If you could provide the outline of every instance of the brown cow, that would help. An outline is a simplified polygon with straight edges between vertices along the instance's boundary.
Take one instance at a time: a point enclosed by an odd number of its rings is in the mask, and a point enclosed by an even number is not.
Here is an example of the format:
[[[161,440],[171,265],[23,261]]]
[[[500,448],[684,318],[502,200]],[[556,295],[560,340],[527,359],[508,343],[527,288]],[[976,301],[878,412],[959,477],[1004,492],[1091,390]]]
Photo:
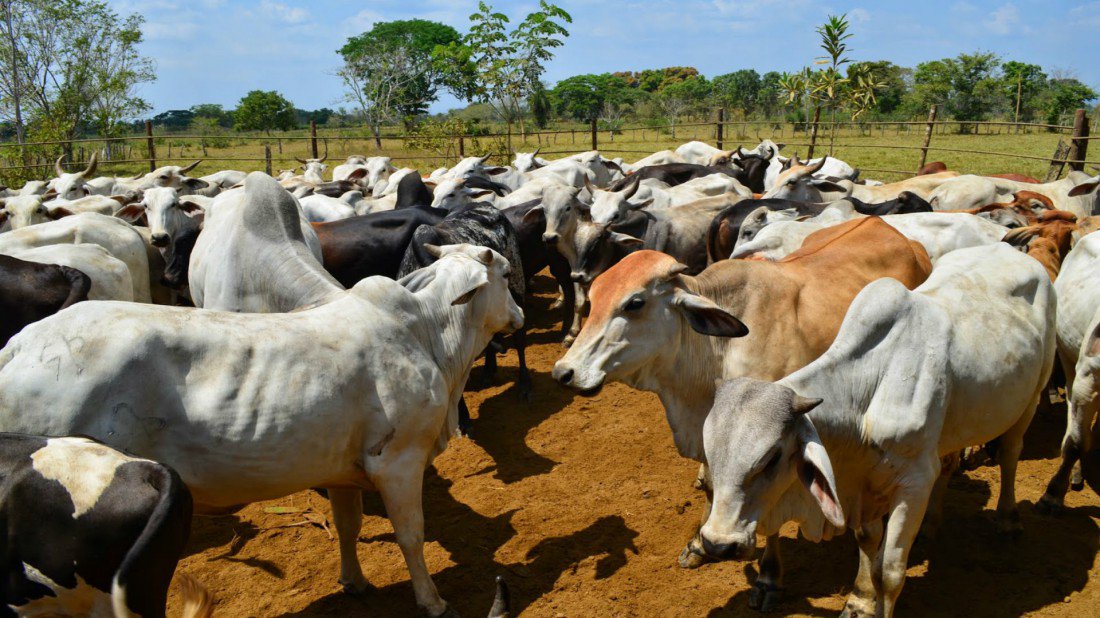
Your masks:
[[[924,247],[908,239],[877,217],[866,217],[814,232],[798,251],[777,262],[725,260],[712,265],[695,277],[683,275],[685,267],[666,254],[643,250],[631,254],[596,279],[591,288],[591,315],[569,352],[554,366],[553,377],[563,384],[588,393],[597,392],[608,379],[659,394],[680,455],[703,462],[702,428],[715,396],[715,380],[746,376],[767,380],[778,380],[820,356],[833,341],[851,301],[866,284],[883,277],[894,277],[911,289],[924,282],[932,268]],[[770,537],[750,603],[756,607],[772,603],[780,584],[776,538]],[[689,544],[681,555],[681,565],[690,568],[702,564],[702,549]],[[704,465],[700,478],[705,487],[708,483]]]
[[[1073,245],[1073,235],[1077,228],[1075,215],[1065,211],[1051,210],[1039,214],[1034,224],[1024,227],[1011,230],[1004,236],[1003,241],[1015,246],[1041,263],[1046,270],[1052,282],[1056,279],[1063,261]]]
[[[1004,173],[1000,174],[989,174],[987,177],[1004,179],[1019,182],[1037,184],[1042,183],[1039,180],[1029,176],[1013,173]],[[947,165],[939,160],[925,165],[918,170],[917,176],[932,174],[948,171]]]

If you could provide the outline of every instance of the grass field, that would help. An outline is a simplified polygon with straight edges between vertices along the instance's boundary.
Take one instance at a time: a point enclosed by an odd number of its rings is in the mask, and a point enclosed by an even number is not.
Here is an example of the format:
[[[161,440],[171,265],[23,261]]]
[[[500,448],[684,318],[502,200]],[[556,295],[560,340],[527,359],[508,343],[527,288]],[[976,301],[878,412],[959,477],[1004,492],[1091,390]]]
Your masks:
[[[1042,179],[1047,173],[1050,159],[1064,134],[1026,128],[1018,135],[1008,127],[983,125],[978,134],[957,134],[957,125],[947,124],[936,128],[927,161],[944,161],[951,170],[978,173],[1021,173]],[[230,134],[211,136],[205,140],[184,136],[163,136],[155,138],[158,165],[185,163],[201,158],[206,162],[195,171],[200,174],[225,169],[264,170],[264,144],[271,146],[273,171],[296,167],[295,157],[306,158],[309,153],[308,131],[300,130],[264,136]],[[916,170],[925,131],[922,125],[876,125],[862,131],[845,128],[838,131],[832,153],[860,169],[865,177],[890,181],[910,175]],[[319,149],[323,155],[326,141],[331,165],[337,165],[347,154],[389,155],[399,167],[412,167],[426,173],[440,166],[453,164],[458,158],[457,140],[437,140],[431,147],[400,137],[383,137],[381,150],[363,128],[342,128],[319,131]],[[674,138],[667,129],[629,128],[614,137],[607,131],[598,132],[599,149],[605,156],[633,161],[658,150],[673,148],[693,138],[714,143],[713,124],[679,127]],[[730,125],[726,127],[725,147],[732,148],[740,144],[750,148],[766,137],[786,145],[784,153],[807,154],[809,138],[807,131],[794,131],[792,125]],[[592,138],[586,126],[540,134],[513,135],[511,150],[528,152],[540,146],[549,158],[590,149]],[[100,162],[99,174],[131,175],[148,170],[145,139],[128,141],[129,149],[115,156],[130,160],[122,163]],[[494,152],[494,162],[503,162],[502,154],[509,151],[507,140],[499,135],[465,140],[465,152],[469,155]],[[829,153],[830,134],[824,126],[819,134],[815,155]],[[15,185],[26,173],[5,173],[0,167],[0,179]],[[77,145],[76,158],[103,144],[91,142]],[[974,150],[1001,153],[1013,156],[952,152],[952,150]],[[38,178],[53,173],[51,168],[36,170]],[[1100,160],[1100,153],[1094,153],[1089,160]]]

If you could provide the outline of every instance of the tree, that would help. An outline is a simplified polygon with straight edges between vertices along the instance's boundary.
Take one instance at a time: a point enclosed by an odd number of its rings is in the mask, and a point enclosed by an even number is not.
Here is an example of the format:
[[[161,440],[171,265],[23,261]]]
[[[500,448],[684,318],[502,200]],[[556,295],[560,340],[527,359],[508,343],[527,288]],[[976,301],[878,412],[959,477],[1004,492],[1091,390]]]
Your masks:
[[[757,103],[760,111],[765,118],[770,118],[775,116],[779,110],[781,93],[782,91],[780,84],[782,75],[778,72],[772,71],[764,74],[761,78],[760,83],[760,87],[757,94]]]
[[[272,130],[289,130],[296,126],[295,109],[291,102],[275,91],[267,91],[253,90],[241,99],[234,113],[235,126],[238,131],[264,130],[269,136]]]
[[[1087,102],[1098,98],[1099,94],[1075,78],[1067,77],[1061,77],[1050,80],[1048,91],[1043,94],[1041,105],[1048,124],[1058,124],[1063,115],[1077,109],[1086,107]]]
[[[537,128],[541,130],[547,128],[552,110],[549,94],[540,80],[536,85],[530,96],[530,109]]]
[[[222,105],[218,104],[198,104],[189,108],[196,120],[201,119],[205,120],[204,126],[218,126],[224,128],[230,128],[233,124],[233,115],[224,109]]]
[[[702,103],[711,92],[710,83],[703,77],[697,77],[673,83],[661,89],[657,94],[655,100],[665,119],[670,129],[672,138],[676,137],[675,129],[678,120],[688,112]]]
[[[523,110],[523,102],[535,89],[545,71],[545,65],[553,56],[553,49],[561,46],[569,33],[562,23],[572,23],[570,14],[545,0],[539,0],[539,10],[528,14],[522,22],[512,30],[506,29],[510,19],[483,2],[479,2],[478,11],[470,16],[471,28],[464,38],[461,46],[453,45],[446,48],[437,48],[437,62],[460,67],[465,62],[472,63],[478,75],[472,89],[475,99],[490,105],[507,124],[510,139],[512,125],[519,120],[521,131],[525,133]]]
[[[169,110],[153,117],[152,121],[154,125],[170,130],[174,130],[178,131],[188,128],[196,116],[191,110]]]
[[[724,107],[741,109],[747,116],[757,111],[761,84],[761,76],[753,69],[743,69],[715,77],[712,81],[713,93],[718,103]]]
[[[44,139],[71,140],[91,127],[103,135],[111,135],[125,127],[123,121],[147,110],[149,105],[135,94],[137,85],[155,79],[153,62],[138,53],[143,18],[135,14],[122,19],[104,3],[97,0],[7,0],[3,5],[2,21],[3,35],[0,39],[0,109],[15,125],[17,139],[22,141],[29,127]]]
[[[605,73],[573,76],[557,83],[553,90],[558,113],[582,121],[589,121],[599,116],[607,103],[617,106],[624,104],[630,98],[629,89],[623,79],[614,75]]]
[[[991,53],[973,53],[919,64],[914,73],[914,86],[908,97],[908,106],[911,113],[917,114],[935,104],[942,105],[945,112],[956,120],[977,121],[986,119],[1005,100],[1000,96],[1002,83],[996,71],[999,64],[997,56]],[[967,131],[966,124],[961,126]]]
[[[898,110],[908,89],[906,78],[910,70],[888,61],[881,61],[872,61],[854,62],[849,65],[847,72],[847,76],[850,81],[862,72],[868,73],[880,86],[876,92],[876,103],[873,110],[885,116],[891,114]]]
[[[1013,117],[1017,123],[1021,118],[1026,122],[1032,120],[1037,109],[1035,98],[1047,88],[1047,77],[1040,66],[1016,61],[1007,61],[1002,66],[1002,91],[1005,98],[1013,102]]]

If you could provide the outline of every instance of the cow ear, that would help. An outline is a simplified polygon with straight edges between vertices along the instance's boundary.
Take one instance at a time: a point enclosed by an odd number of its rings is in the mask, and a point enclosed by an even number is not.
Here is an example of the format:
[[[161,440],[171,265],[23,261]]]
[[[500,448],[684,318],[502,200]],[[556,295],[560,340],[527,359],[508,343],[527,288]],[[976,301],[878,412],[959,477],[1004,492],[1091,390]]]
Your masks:
[[[1084,195],[1096,190],[1099,185],[1100,187],[1100,181],[1096,182],[1090,182],[1081,184],[1074,187],[1069,191],[1068,195],[1071,197],[1075,197]]]
[[[9,214],[6,210],[0,210],[0,226],[4,225],[7,221]]]
[[[633,203],[628,203],[628,208],[632,210],[636,210],[643,209],[651,204],[655,200],[651,199],[645,200],[641,202]]]
[[[539,217],[543,216],[544,206],[540,205],[541,206],[532,207],[528,212],[524,214],[523,219],[524,222],[531,222],[536,221]]]
[[[196,190],[209,188],[210,184],[206,181],[199,178],[186,178],[182,180],[182,184],[193,190]]]
[[[47,215],[50,219],[55,220],[65,217],[74,215],[75,213],[70,210],[63,207],[56,207],[47,210]]]
[[[630,235],[617,232],[611,232],[609,237],[612,242],[625,246],[638,246],[644,244],[642,240]]]
[[[673,303],[685,314],[693,330],[702,334],[720,337],[745,337],[749,332],[746,326],[737,318],[707,298],[681,290],[676,290]]]
[[[347,176],[346,180],[356,182],[360,180],[368,174],[368,170],[364,168],[357,168]]]
[[[498,175],[507,172],[509,168],[505,167],[494,167],[492,168],[487,168],[484,170],[486,174],[491,175]]]
[[[476,275],[470,278],[470,281],[463,287],[464,291],[455,298],[450,304],[453,306],[462,305],[468,303],[480,289],[488,286],[489,281],[485,271],[479,269]]]
[[[178,205],[181,211],[192,217],[201,216],[205,212],[202,206],[193,202],[187,201],[180,201]]]
[[[836,482],[829,456],[810,420],[801,414],[797,420],[798,426],[797,433],[799,450],[798,465],[798,477],[818,504],[829,523],[838,528],[845,527],[845,517],[837,496]],[[806,399],[796,396],[796,399]]]
[[[114,216],[130,223],[135,223],[145,212],[145,208],[142,204],[138,203],[136,204],[130,204],[115,212]]]
[[[817,179],[813,179],[811,183],[820,190],[828,192],[839,192],[843,193],[849,190],[833,181]]]
[[[473,198],[480,199],[495,193],[494,191],[486,189],[487,190],[468,190],[468,195]]]

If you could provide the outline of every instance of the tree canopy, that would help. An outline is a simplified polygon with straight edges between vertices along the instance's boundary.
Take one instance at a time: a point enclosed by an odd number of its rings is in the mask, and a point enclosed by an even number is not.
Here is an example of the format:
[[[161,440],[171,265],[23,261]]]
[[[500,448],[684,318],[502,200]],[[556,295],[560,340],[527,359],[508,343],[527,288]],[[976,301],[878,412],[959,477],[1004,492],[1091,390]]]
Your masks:
[[[234,114],[235,126],[239,131],[262,130],[270,134],[271,130],[288,130],[296,127],[296,116],[293,104],[276,91],[269,91],[253,90],[241,99]]]

